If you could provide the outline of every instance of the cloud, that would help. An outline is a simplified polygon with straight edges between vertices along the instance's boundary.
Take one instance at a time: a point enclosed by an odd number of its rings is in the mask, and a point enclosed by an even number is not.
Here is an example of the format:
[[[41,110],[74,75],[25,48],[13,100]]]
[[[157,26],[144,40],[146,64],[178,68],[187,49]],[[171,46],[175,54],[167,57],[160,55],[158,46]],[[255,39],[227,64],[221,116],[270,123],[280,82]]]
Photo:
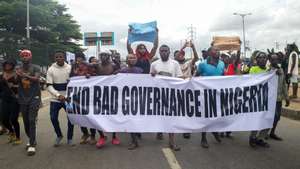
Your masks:
[[[116,38],[116,45],[109,48],[114,48],[120,51],[123,57],[127,54],[126,45],[127,31],[129,22],[145,22],[157,20],[159,29],[160,40],[160,44],[168,44],[174,50],[179,49],[188,34],[188,27],[192,24],[196,31],[195,42],[198,52],[209,46],[212,36],[217,35],[237,35],[242,37],[242,21],[241,17],[232,15],[235,12],[250,12],[253,14],[245,18],[246,34],[246,40],[250,40],[250,47],[253,49],[264,49],[274,47],[275,41],[279,42],[282,49],[286,42],[296,41],[300,34],[300,24],[299,20],[300,16],[300,3],[296,0],[222,0],[205,0],[201,1],[195,0],[142,0],[112,0],[108,1],[98,0],[57,0],[61,3],[65,4],[69,9],[69,11],[80,24],[82,32],[94,32],[111,31],[115,32]],[[96,49],[89,48],[91,54]]]

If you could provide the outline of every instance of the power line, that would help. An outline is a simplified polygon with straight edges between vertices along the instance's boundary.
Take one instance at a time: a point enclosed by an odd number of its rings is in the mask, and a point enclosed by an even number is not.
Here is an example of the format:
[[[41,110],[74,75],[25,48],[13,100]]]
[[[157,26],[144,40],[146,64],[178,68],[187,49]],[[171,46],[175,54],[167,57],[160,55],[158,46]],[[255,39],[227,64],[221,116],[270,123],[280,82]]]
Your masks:
[[[278,41],[275,41],[275,49],[278,50],[279,50],[280,45]]]
[[[196,27],[193,27],[192,23],[189,28],[188,26],[188,35],[186,41],[190,41],[190,42],[194,43],[194,42],[196,38]],[[193,57],[192,54],[193,54],[192,49],[191,47],[190,50],[190,56]]]
[[[193,42],[196,38],[196,27],[193,27],[192,23],[189,28],[188,26],[188,35],[187,40],[189,40]]]

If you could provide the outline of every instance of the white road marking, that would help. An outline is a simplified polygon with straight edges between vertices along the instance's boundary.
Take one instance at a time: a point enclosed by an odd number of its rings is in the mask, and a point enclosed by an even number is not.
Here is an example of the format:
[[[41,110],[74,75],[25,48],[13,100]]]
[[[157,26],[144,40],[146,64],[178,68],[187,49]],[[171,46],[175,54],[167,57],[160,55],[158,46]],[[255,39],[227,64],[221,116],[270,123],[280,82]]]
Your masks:
[[[182,169],[177,160],[176,159],[175,155],[174,154],[170,148],[163,148],[162,150],[164,154],[164,155],[166,158],[171,169]]]

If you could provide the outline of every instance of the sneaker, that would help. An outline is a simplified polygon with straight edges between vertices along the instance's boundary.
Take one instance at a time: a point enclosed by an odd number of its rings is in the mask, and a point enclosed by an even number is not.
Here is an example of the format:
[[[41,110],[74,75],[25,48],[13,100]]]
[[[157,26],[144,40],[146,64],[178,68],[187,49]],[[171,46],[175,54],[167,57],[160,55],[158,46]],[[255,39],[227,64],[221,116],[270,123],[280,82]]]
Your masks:
[[[96,137],[90,137],[89,144],[91,145],[95,145],[97,142],[98,141],[94,138]]]
[[[13,133],[9,133],[8,139],[8,143],[11,143],[15,141],[16,139],[16,135]]]
[[[256,141],[256,145],[266,148],[269,148],[270,146],[268,143],[261,139],[257,140]]]
[[[29,146],[28,151],[27,149],[27,154],[28,156],[32,156],[35,155],[36,150],[35,147]]]
[[[184,133],[183,136],[183,138],[188,139],[190,139],[191,135],[190,133]]]
[[[74,144],[72,140],[67,140],[67,144],[72,147],[73,147],[77,144]]]
[[[156,139],[159,140],[163,140],[163,133],[157,133]]]
[[[13,145],[18,145],[22,144],[22,143],[21,139],[17,138],[13,143]]]
[[[120,144],[120,140],[116,137],[112,139],[112,144],[115,145],[119,145]]]
[[[98,148],[102,148],[105,144],[105,139],[106,141],[105,137],[100,137],[96,144],[97,149]]]
[[[172,149],[174,151],[180,151],[180,147],[175,144],[169,144],[170,149]]]
[[[54,144],[54,147],[56,147],[60,146],[61,142],[63,138],[62,135],[61,137],[57,137]]]
[[[201,146],[204,148],[209,148],[209,147],[208,143],[206,139],[202,139],[204,140],[201,140]]]
[[[27,151],[30,146],[31,148],[31,144],[29,142],[27,143],[25,148],[26,148]],[[32,146],[35,147],[37,146],[37,142],[35,142]]]
[[[88,142],[89,135],[83,135],[81,138],[80,144],[87,144]]]
[[[133,143],[133,142],[129,145],[128,150],[136,150],[134,149],[138,148],[138,143]]]
[[[270,133],[269,138],[279,141],[281,141],[284,140],[275,134],[271,134]]]
[[[27,151],[30,146],[30,143],[27,143],[26,146],[25,150],[26,149]]]

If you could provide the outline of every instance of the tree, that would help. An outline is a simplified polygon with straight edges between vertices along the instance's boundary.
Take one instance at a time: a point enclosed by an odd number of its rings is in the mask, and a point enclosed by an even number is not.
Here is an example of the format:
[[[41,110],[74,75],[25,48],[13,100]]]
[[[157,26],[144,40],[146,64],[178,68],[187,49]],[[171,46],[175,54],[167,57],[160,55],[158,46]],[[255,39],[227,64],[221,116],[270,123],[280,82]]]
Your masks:
[[[42,65],[47,65],[50,63],[49,56],[53,51],[58,49],[73,52],[80,50],[82,50],[77,42],[82,39],[82,35],[80,32],[80,27],[68,12],[66,7],[53,0],[30,0],[30,48],[34,56],[33,61],[34,63]],[[8,57],[12,57],[17,58],[19,50],[27,48],[26,31],[26,0],[0,0],[0,54],[7,58]]]

